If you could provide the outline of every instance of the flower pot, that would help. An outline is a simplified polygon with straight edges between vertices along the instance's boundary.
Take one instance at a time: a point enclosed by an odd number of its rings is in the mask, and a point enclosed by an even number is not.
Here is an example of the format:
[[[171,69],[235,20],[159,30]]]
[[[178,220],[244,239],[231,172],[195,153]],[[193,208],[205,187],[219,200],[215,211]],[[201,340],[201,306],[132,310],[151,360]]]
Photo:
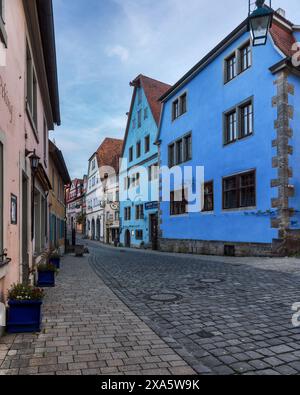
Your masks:
[[[50,258],[49,261],[49,263],[53,265],[58,269],[60,269],[60,258]]]
[[[10,300],[8,303],[9,307],[8,312],[7,325],[7,329],[6,327],[8,333],[32,333],[41,331],[41,311],[42,301],[20,301]]]
[[[38,277],[37,286],[41,288],[50,287],[54,287],[55,285],[55,272],[53,271],[39,271],[38,273]]]

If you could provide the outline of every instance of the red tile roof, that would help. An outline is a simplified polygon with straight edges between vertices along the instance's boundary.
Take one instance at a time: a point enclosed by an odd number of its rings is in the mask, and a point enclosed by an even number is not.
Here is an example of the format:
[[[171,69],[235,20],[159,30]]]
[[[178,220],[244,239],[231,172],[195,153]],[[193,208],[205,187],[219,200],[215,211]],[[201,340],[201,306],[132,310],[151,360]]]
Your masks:
[[[294,52],[292,51],[292,47],[296,40],[293,34],[292,30],[290,30],[286,27],[281,24],[276,20],[274,20],[272,26],[270,30],[271,35],[275,45],[281,50],[285,56],[292,56]]]
[[[144,91],[151,109],[152,114],[155,120],[157,125],[159,124],[161,108],[161,103],[158,99],[171,88],[171,86],[162,82],[156,80],[143,75],[140,75],[134,80],[133,85],[139,83],[141,87],[142,87]]]
[[[102,143],[98,149],[96,153],[97,155],[98,166],[100,167],[105,166],[109,166],[113,168],[118,174],[119,168],[119,160],[122,154],[122,152],[123,140],[119,139],[109,138],[105,138],[105,139]],[[101,173],[101,177],[103,176]]]
[[[135,87],[132,97],[128,119],[126,128],[123,148],[122,155],[124,154],[125,146],[127,139],[133,109],[136,96],[137,88],[142,87],[144,91],[150,107],[152,114],[157,125],[158,126],[160,119],[162,104],[159,99],[162,95],[166,93],[172,86],[162,82],[140,74],[140,75],[133,80],[130,85]]]

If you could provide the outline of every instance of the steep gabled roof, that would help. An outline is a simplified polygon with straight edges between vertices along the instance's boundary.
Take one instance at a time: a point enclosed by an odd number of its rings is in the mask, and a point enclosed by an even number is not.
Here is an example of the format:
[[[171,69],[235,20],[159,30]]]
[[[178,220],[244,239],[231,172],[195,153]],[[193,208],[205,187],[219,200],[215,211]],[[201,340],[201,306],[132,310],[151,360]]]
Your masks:
[[[159,100],[160,97],[171,88],[171,86],[162,82],[148,77],[143,75],[139,75],[131,84],[132,86],[137,87],[142,87],[148,101],[152,114],[157,125],[159,124],[161,108],[161,104]]]
[[[134,87],[134,91],[132,97],[128,119],[125,134],[124,142],[122,151],[122,155],[124,155],[125,146],[127,139],[129,131],[132,113],[135,101],[137,90],[139,87],[143,88],[146,97],[148,102],[154,119],[158,127],[160,121],[160,117],[162,105],[159,99],[163,95],[169,90],[170,90],[172,86],[141,74],[133,80],[129,85]]]
[[[119,160],[122,154],[122,152],[123,140],[119,139],[111,138],[105,138],[105,139],[99,147],[96,153],[97,157],[98,165],[99,168],[103,166],[109,166],[113,168],[116,172],[118,175],[119,169]],[[100,175],[101,177],[104,175]]]
[[[236,39],[238,38],[248,30],[248,17],[235,29],[203,58],[166,92],[161,97],[160,99],[163,103],[171,95],[172,95],[196,75],[209,64]],[[273,23],[270,32],[271,36],[276,47],[287,57],[292,56],[293,52],[291,48],[296,41],[293,32],[293,23],[288,20],[277,12],[275,10],[274,14]]]
[[[71,182],[67,167],[62,153],[54,143],[50,140],[49,141],[49,153],[53,160],[56,165],[57,170],[58,172],[61,176],[63,180],[65,185],[69,184]]]

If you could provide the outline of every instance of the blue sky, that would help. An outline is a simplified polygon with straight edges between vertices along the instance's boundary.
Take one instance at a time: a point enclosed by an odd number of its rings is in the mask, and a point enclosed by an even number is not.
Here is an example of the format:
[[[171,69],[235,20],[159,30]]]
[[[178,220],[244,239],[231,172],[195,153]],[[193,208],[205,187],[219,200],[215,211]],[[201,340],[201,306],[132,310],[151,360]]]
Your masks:
[[[123,138],[131,99],[132,90],[128,83],[141,73],[170,84],[174,83],[247,16],[248,0],[209,1],[201,0],[53,0],[55,19],[62,125],[49,135],[64,153],[71,177],[81,177],[87,172],[88,160],[105,137]],[[300,13],[299,0],[273,0],[273,8],[286,8],[287,18],[300,25]]]

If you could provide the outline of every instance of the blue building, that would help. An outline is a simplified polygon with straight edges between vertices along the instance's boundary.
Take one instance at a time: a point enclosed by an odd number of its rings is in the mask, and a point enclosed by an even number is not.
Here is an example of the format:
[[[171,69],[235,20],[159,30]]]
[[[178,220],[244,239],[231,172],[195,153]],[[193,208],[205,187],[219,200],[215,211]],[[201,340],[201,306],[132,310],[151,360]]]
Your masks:
[[[162,201],[163,182],[160,177],[160,248],[164,251],[169,251],[219,255],[259,255],[284,254],[299,250],[300,204],[300,70],[292,59],[293,53],[292,48],[300,33],[300,29],[286,19],[282,12],[275,14],[266,46],[252,47],[246,20],[239,26],[162,96],[163,108],[157,141],[160,154],[160,166],[178,166],[204,166],[203,207],[196,212],[188,212],[188,197],[177,199],[173,197],[186,188],[183,180],[179,186],[172,182],[169,201]],[[198,180],[192,178],[194,190]]]
[[[170,86],[142,75],[139,75],[130,85],[134,88],[124,141],[120,174],[120,244],[130,247],[148,247],[157,248],[158,226],[158,147],[154,144],[156,139],[161,110],[161,104],[159,99],[166,91],[170,89]]]

